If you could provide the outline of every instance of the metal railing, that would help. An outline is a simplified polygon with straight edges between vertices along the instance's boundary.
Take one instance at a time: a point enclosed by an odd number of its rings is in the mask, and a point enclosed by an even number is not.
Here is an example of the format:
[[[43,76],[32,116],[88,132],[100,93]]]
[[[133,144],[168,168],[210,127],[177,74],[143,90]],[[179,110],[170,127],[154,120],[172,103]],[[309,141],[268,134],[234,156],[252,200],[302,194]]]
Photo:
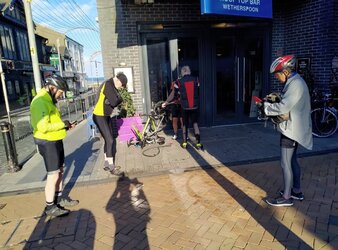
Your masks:
[[[32,128],[30,122],[30,117],[29,106],[25,109],[15,110],[11,112],[11,120],[13,129],[14,139],[17,155],[17,160],[20,166],[21,165],[36,153],[36,149],[34,142],[32,134]],[[94,106],[96,93],[93,92],[81,94],[81,96],[70,99],[60,100],[57,105],[60,111],[61,111],[62,119],[72,121],[80,121],[85,118],[85,114],[87,110]],[[6,148],[4,135],[0,135],[0,175],[8,171],[8,157],[6,152]],[[0,117],[0,122],[7,121],[7,116]]]

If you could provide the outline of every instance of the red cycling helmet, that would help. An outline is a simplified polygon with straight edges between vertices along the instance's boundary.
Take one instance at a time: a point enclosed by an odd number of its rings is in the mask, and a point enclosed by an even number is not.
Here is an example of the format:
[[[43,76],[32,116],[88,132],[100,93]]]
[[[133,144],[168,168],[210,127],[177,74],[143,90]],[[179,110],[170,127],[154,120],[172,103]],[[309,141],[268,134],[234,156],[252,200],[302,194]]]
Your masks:
[[[274,60],[270,67],[270,73],[275,73],[283,71],[284,69],[292,71],[295,69],[296,57],[293,55],[285,55]]]

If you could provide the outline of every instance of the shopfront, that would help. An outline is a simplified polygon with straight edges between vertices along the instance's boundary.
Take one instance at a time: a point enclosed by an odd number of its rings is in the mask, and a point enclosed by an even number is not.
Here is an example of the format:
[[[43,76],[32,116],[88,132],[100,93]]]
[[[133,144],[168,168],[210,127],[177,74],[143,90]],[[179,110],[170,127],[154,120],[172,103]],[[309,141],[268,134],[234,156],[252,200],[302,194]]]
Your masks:
[[[171,82],[178,77],[180,68],[185,65],[189,65],[193,75],[197,76],[201,84],[200,91],[201,106],[200,111],[200,123],[207,126],[214,125],[255,121],[256,115],[252,101],[252,95],[261,95],[267,87],[267,71],[270,58],[269,24],[245,23],[208,23],[202,24],[174,24],[167,25],[160,24],[140,25],[140,36],[142,44],[142,50],[144,70],[144,80],[145,106],[148,111],[155,102],[165,100],[170,92]],[[229,26],[233,27],[230,29],[224,29]]]
[[[333,0],[303,1],[275,1],[185,0],[154,0],[149,5],[147,1],[130,0],[118,1],[114,4],[109,0],[97,0],[101,38],[103,63],[105,78],[113,76],[115,68],[126,67],[133,70],[133,85],[132,98],[139,114],[151,111],[152,104],[160,100],[165,100],[170,90],[170,83],[178,77],[180,66],[189,65],[193,74],[199,78],[201,84],[200,91],[201,104],[200,113],[200,123],[204,126],[212,126],[226,124],[236,124],[256,121],[255,107],[252,102],[252,95],[263,96],[273,91],[281,91],[281,86],[269,72],[270,63],[277,57],[288,54],[294,54],[299,58],[305,58],[312,63],[309,70],[314,77],[313,81],[317,84],[328,84],[332,75],[331,68],[332,59],[338,52],[337,40],[338,33],[331,27],[338,27],[337,10],[338,2]]]

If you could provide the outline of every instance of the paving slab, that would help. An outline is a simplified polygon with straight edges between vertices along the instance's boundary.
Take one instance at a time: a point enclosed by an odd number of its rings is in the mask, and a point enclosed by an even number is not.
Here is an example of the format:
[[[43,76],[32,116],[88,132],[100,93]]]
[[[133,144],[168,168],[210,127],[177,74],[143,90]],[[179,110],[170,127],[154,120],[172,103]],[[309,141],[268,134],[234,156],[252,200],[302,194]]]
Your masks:
[[[161,133],[166,139],[166,143],[160,146],[156,144],[147,146],[143,149],[134,146],[128,147],[126,142],[122,143],[116,137],[116,149],[115,164],[121,167],[130,178],[151,175],[157,175],[169,173],[176,173],[220,165],[232,166],[243,164],[274,160],[278,160],[280,155],[279,142],[279,134],[271,123],[255,123],[205,128],[201,128],[201,136],[204,150],[197,150],[194,146],[194,136],[190,133],[188,146],[186,150],[180,147],[181,140],[171,140],[171,131],[165,131]],[[98,137],[90,138],[88,134],[87,121],[85,120],[72,130],[68,132],[67,136],[64,140],[65,151],[66,155],[65,185],[68,190],[77,185],[82,185],[116,181],[116,178],[103,170],[104,159],[103,154],[103,141]],[[0,196],[39,190],[43,190],[46,178],[46,174],[42,157],[36,152],[23,166],[22,170],[16,173],[6,173],[0,176]],[[301,147],[299,147],[299,156],[308,156],[338,151],[338,133],[328,138],[314,138],[314,147],[311,152]],[[35,147],[34,143],[30,143],[25,147]]]
[[[131,178],[126,178],[122,181],[113,181],[101,184],[76,186],[71,189],[70,196],[80,200],[80,204],[72,208],[69,216],[58,218],[47,217],[42,214],[44,207],[44,193],[38,192],[0,197],[0,204],[6,204],[0,210],[0,249],[28,249],[32,248],[59,249],[337,249],[338,245],[337,237],[338,231],[337,221],[338,213],[338,184],[335,179],[333,182],[331,173],[338,173],[338,153],[329,153],[299,158],[302,171],[302,185],[305,196],[305,201],[295,201],[293,207],[270,207],[264,201],[265,197],[277,195],[283,184],[281,169],[278,161],[259,162],[230,166],[223,164],[209,168],[201,167],[199,170]]]

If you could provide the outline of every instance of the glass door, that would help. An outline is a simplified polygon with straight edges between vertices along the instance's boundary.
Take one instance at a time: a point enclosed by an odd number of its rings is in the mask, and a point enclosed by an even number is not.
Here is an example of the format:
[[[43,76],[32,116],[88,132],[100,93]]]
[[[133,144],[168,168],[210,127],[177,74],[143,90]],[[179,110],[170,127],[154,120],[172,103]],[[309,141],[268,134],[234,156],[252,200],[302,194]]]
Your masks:
[[[242,78],[240,91],[242,96],[240,102],[242,106],[240,110],[243,122],[251,118],[256,118],[257,116],[255,103],[252,100],[252,96],[257,96],[261,97],[262,93],[263,84],[263,80],[262,76],[263,72],[263,38],[258,36],[254,36],[252,37],[248,37],[241,42],[241,50],[240,59],[242,62],[241,68],[242,66]]]
[[[216,83],[216,87],[214,93],[214,98],[215,114],[214,121],[222,121],[228,119],[234,119],[236,116],[236,95],[237,87],[236,60],[236,55],[235,38],[230,36],[226,36],[224,37],[219,37],[216,41],[216,56],[215,54],[216,62]]]
[[[193,76],[199,77],[199,54],[198,39],[189,37],[168,35],[160,35],[163,37],[157,37],[153,34],[144,38],[145,48],[145,52],[144,56],[146,59],[146,66],[148,74],[145,78],[145,82],[149,82],[149,84],[145,84],[144,89],[146,94],[145,101],[146,111],[149,112],[154,103],[162,100],[166,100],[171,91],[171,83],[179,77],[180,77],[180,68],[185,65],[189,65]]]
[[[214,124],[218,124],[244,122],[249,121],[256,116],[256,111],[254,103],[252,101],[252,95],[260,96],[262,91],[263,54],[263,38],[258,36],[239,37],[235,35],[218,36],[215,43],[214,55],[215,61],[214,103]]]
[[[146,45],[148,64],[147,62],[148,73],[148,77],[149,83],[147,91],[150,98],[147,98],[147,112],[149,112],[153,105],[153,104],[166,99],[169,94],[170,90],[171,77],[169,49],[169,42],[167,38],[150,38],[146,40],[147,47]]]

